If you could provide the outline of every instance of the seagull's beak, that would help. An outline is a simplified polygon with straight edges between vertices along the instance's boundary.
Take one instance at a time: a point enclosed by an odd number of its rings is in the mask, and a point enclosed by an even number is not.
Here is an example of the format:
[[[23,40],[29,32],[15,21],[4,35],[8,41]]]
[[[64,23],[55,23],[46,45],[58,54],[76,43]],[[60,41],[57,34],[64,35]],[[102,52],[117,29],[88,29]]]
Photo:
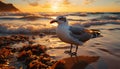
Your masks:
[[[51,23],[50,24],[57,22],[57,20],[53,20],[49,22]]]

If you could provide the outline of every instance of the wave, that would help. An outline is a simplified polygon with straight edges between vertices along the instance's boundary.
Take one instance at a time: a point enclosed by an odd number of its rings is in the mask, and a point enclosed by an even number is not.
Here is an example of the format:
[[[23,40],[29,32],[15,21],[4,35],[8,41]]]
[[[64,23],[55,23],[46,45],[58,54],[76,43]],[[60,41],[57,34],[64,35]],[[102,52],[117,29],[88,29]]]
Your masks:
[[[72,24],[78,26],[80,25],[81,27],[81,25],[85,27],[87,27],[99,25],[112,24],[120,25],[120,20],[102,20],[98,21],[93,21],[81,22],[81,24],[79,23]]]
[[[76,13],[67,14],[64,16],[87,16],[89,14],[85,13],[82,13],[78,12]]]
[[[0,16],[22,16],[33,15],[33,13],[27,13],[23,12],[25,13],[21,12],[0,12]]]
[[[73,15],[73,16],[75,15],[78,16],[76,15],[81,16],[87,16],[89,14],[93,14],[91,15],[98,14],[109,14],[120,15],[120,12],[38,12],[34,13],[26,12],[0,12],[0,16],[20,16],[33,15],[38,15],[47,16],[51,16],[64,15]]]
[[[19,19],[24,20],[33,20],[31,19],[35,20],[34,19],[36,20],[41,18],[46,19],[53,19],[50,17],[53,17],[61,15],[68,17],[70,16],[83,17],[88,17],[88,18],[92,15],[94,17],[96,17],[96,15],[101,17],[93,19],[90,19],[94,21],[95,20],[99,20],[103,19],[101,20],[105,19],[110,20],[108,19],[112,20],[116,20],[120,19],[120,13],[115,13],[117,14],[113,13],[115,14],[111,13],[87,13],[83,12],[85,13],[81,12],[77,12],[71,13],[73,12],[69,13],[61,13],[63,12],[55,13],[41,13],[43,12],[39,13],[21,13],[23,12],[19,13],[21,12],[15,13],[10,13],[6,12],[8,13],[3,12],[5,13],[0,13],[0,17],[1,15],[0,19],[3,20],[1,19],[8,20],[18,20],[16,19],[21,20]],[[73,18],[72,18],[68,20],[75,21],[81,21],[81,18],[80,20],[76,20]]]
[[[0,24],[0,33],[3,34],[38,34],[42,33],[49,34],[55,34],[55,29],[53,28],[48,27],[50,26],[46,26],[39,24],[41,25],[35,25],[29,24],[31,25],[25,24],[27,25],[22,25],[18,26],[10,24]],[[71,25],[77,25],[77,26],[81,25],[85,27],[87,27],[99,25],[111,24],[115,24],[120,25],[120,20],[104,20],[100,21],[95,21],[81,22],[81,24],[79,23],[75,23]],[[109,29],[112,30],[117,30],[115,29]]]
[[[5,16],[1,17],[0,16],[0,20],[31,20],[32,22],[32,20],[45,19],[51,19],[53,18],[42,16],[30,15],[26,15],[28,16],[15,16],[17,17],[13,16],[9,16],[3,17]]]
[[[40,18],[43,19],[51,19],[49,16],[49,14],[43,13],[21,13],[17,12],[19,13],[16,13],[12,12],[14,13],[10,12],[11,13],[7,12],[3,12],[5,13],[0,13],[0,20],[36,20]]]
[[[1,20],[0,27],[0,34],[38,34],[42,32],[43,33],[52,34],[50,33],[55,33],[55,29],[54,28],[50,28],[41,24],[40,24],[34,25],[34,23],[36,24],[37,21],[34,22],[34,21],[28,24],[29,23],[26,23],[27,21],[23,24],[27,24],[25,25],[18,24],[19,26],[14,25],[17,24],[13,22],[15,21],[13,21],[12,25],[11,23],[9,23],[8,21],[13,20],[36,20],[39,19],[37,20],[42,21],[40,22],[44,21],[45,18],[46,19],[50,19],[45,21],[45,23],[47,23],[46,21],[48,21],[54,17],[59,15],[63,15],[66,16],[72,25],[81,25],[85,27],[87,27],[99,25],[111,24],[115,24],[120,25],[120,13],[112,14],[114,13],[110,14],[112,13],[107,14],[109,13],[105,14],[107,13],[82,13],[78,12],[80,13],[0,13],[0,22]],[[7,21],[8,22],[8,23],[5,22],[5,20],[9,20]],[[40,18],[44,20],[41,20],[39,20]],[[114,29],[109,29],[112,30]],[[2,22],[3,20],[3,24]]]
[[[120,28],[110,28],[112,29],[107,29],[110,30],[120,30]]]
[[[30,15],[26,16],[24,16],[18,19],[32,20],[43,19],[51,19],[53,18],[43,16],[33,15],[32,16]]]
[[[97,19],[101,19],[114,20],[119,20],[120,18],[120,16],[118,15],[111,15],[113,16],[109,15],[111,16],[102,16],[99,18]]]
[[[38,34],[42,33],[51,34],[53,29],[51,28],[45,28],[44,26],[40,25],[27,25],[17,26],[9,24],[0,24],[0,34]],[[50,31],[51,31],[51,32],[50,33]],[[53,32],[54,32],[54,31],[53,30]]]

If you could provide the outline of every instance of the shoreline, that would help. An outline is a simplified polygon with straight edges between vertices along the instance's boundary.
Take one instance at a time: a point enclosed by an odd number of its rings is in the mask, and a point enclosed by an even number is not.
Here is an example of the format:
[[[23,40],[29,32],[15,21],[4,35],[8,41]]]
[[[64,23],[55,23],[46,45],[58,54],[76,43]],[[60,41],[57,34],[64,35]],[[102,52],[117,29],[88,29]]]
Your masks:
[[[64,50],[68,50],[69,49],[69,45],[66,44],[59,41],[55,35],[54,37],[54,35],[48,38],[48,37],[47,33],[46,36],[41,37],[38,35],[39,36],[31,35],[33,36],[23,35],[15,35],[1,36],[0,39],[1,39],[0,44],[0,68],[3,69],[14,69],[19,68],[23,69],[32,68],[36,69],[36,67],[41,68],[41,67],[47,69],[47,68],[50,69],[70,69],[108,69],[119,68],[119,54],[118,54],[114,52],[119,52],[119,47],[118,49],[114,48],[115,50],[106,49],[108,48],[105,46],[109,44],[102,45],[104,44],[98,43],[96,43],[97,41],[92,40],[87,43],[85,43],[84,47],[80,47],[79,49],[78,56],[75,56],[71,57],[67,54],[63,54],[64,52]],[[48,46],[46,45],[48,44],[44,45],[43,44],[46,44],[39,39],[44,39],[46,43],[48,42],[49,45]],[[46,41],[47,40],[44,38],[51,39]],[[95,44],[95,46],[92,45],[94,42]],[[51,48],[46,50],[47,47]],[[36,43],[38,39],[38,41],[39,44]],[[58,44],[56,44],[54,43],[58,42]],[[53,48],[51,47],[48,47],[51,46],[53,46]],[[51,44],[53,43],[56,45]],[[96,40],[98,40],[97,38]],[[100,42],[100,40],[98,41]],[[60,42],[60,46],[59,44]],[[111,48],[110,46],[109,48]],[[49,52],[47,51],[49,50]],[[111,62],[112,60],[112,64]],[[37,37],[37,40],[36,39]],[[41,44],[42,43],[42,46]],[[60,54],[57,54],[58,53]],[[52,54],[54,55],[51,55]],[[116,65],[113,65],[114,64]],[[104,68],[101,68],[102,67]]]

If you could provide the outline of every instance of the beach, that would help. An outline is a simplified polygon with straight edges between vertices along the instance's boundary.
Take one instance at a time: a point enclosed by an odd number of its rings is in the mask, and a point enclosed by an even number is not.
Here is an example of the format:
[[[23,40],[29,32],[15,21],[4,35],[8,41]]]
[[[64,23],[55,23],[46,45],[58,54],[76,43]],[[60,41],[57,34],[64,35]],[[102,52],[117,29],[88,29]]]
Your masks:
[[[0,13],[0,69],[41,69],[39,68],[48,69],[120,69],[120,65],[119,67],[120,61],[120,35],[119,37],[120,31],[120,13],[112,13],[108,12],[104,13],[99,13],[83,12],[59,13],[39,13],[13,13],[3,12],[5,13]],[[72,56],[65,53],[63,52],[70,49],[70,44],[65,43],[60,40],[57,36],[55,31],[56,25],[51,25],[50,22],[53,19],[57,16],[61,15],[66,16],[71,26],[78,26],[76,27],[82,26],[88,29],[97,29],[101,31],[101,33],[102,37],[91,39],[86,42],[81,46],[79,46],[78,52],[76,56]],[[75,45],[74,48],[75,50]]]

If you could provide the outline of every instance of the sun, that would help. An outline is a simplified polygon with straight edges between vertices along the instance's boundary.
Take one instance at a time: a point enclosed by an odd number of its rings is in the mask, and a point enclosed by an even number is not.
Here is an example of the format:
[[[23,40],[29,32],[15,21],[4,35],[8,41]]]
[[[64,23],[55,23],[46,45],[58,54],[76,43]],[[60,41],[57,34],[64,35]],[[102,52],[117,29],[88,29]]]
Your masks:
[[[60,10],[60,5],[62,0],[51,0],[51,11],[54,12],[59,12]]]
[[[54,12],[59,12],[60,10],[60,8],[58,4],[55,4],[51,5],[51,11]]]
[[[51,8],[52,11],[54,12],[58,12],[59,11],[59,7],[57,5],[53,5]]]

